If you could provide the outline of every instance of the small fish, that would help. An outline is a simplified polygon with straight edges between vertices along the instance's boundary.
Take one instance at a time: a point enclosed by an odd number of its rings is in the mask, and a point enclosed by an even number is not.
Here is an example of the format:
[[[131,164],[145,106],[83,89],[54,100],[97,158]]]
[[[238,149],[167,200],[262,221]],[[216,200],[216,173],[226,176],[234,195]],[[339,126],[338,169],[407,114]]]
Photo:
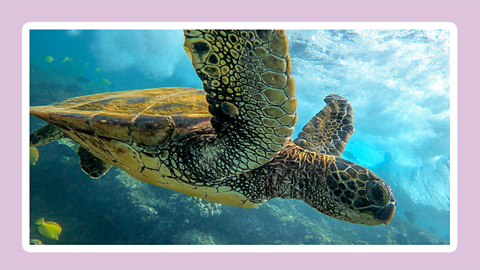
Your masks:
[[[102,71],[98,66],[97,68],[96,66],[95,71],[98,72]]]
[[[112,84],[109,80],[105,78],[101,78],[100,81],[100,82],[104,84],[109,85],[111,86]]]
[[[54,59],[54,58],[50,56],[46,56],[45,58],[44,56],[44,60],[49,63],[50,63],[55,60]]]
[[[30,245],[44,245],[44,244],[41,240],[37,239],[31,239],[30,241]]]
[[[76,81],[81,82],[88,82],[91,80],[87,78],[86,77],[82,75],[77,77],[76,76]]]
[[[404,213],[407,218],[408,221],[412,224],[414,224],[417,217],[415,213],[414,212],[410,210],[406,210]]]
[[[46,221],[46,223],[43,217],[34,222],[37,226],[38,224],[38,231],[45,237],[49,239],[58,240],[61,233],[62,229],[57,223],[50,221]]]
[[[356,156],[352,154],[352,153],[348,151],[344,151],[342,154],[346,157],[350,159],[356,159]]]
[[[72,61],[72,59],[68,57],[66,57],[61,61],[64,63],[68,61]]]
[[[33,165],[35,165],[36,161],[37,161],[39,156],[39,152],[37,148],[35,147],[30,146],[30,163]]]

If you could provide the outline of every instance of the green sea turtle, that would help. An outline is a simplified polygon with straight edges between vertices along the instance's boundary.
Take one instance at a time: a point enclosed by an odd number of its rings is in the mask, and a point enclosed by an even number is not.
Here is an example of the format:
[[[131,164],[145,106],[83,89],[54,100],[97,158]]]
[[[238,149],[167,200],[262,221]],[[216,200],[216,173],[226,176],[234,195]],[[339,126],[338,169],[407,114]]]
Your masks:
[[[294,142],[290,138],[297,120],[295,90],[286,34],[284,30],[185,30],[184,48],[204,86],[204,90],[175,87],[105,93],[74,98],[47,106],[30,107],[30,113],[50,123],[31,134],[31,146],[45,144],[63,137],[69,137],[79,144],[78,153],[82,169],[92,177],[99,178],[114,165],[141,181],[204,199],[211,202],[247,208],[253,208],[272,198],[299,199],[326,215],[349,222],[368,225],[389,224],[395,211],[395,200],[388,185],[368,169],[340,158],[341,154],[353,131],[353,110],[347,100],[337,95],[327,95],[325,108],[312,118]]]

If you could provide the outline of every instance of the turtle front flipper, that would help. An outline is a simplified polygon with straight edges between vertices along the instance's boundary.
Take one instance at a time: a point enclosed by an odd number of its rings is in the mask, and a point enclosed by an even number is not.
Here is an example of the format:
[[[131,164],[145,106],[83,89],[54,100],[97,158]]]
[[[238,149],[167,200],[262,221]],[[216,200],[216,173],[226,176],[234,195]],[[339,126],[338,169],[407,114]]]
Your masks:
[[[297,121],[295,89],[291,69],[287,38],[284,30],[184,30],[185,40],[184,47],[207,93],[207,100],[210,112],[214,117],[210,120],[217,135],[204,145],[192,144],[189,149],[197,158],[187,158],[192,161],[200,160],[204,163],[191,162],[190,166],[204,166],[201,170],[192,169],[196,171],[213,170],[216,179],[249,171],[265,164],[278,154],[289,138]],[[206,175],[201,176],[211,178]]]
[[[322,110],[307,123],[299,134],[297,139],[293,143],[307,150],[319,153],[333,155],[337,157],[341,157],[341,154],[344,150],[346,145],[354,131],[353,122],[353,110],[347,99],[335,94],[329,94],[324,100],[327,104]]]
[[[81,146],[79,146],[77,152],[78,157],[79,155],[79,160],[82,170],[92,178],[99,178],[104,175],[109,171],[112,166],[112,165],[107,164],[104,160],[98,158],[89,152],[88,150]]]
[[[37,146],[47,144],[62,138],[65,137],[64,133],[59,129],[57,127],[50,123],[48,123],[48,124],[34,131],[30,134],[30,146]]]

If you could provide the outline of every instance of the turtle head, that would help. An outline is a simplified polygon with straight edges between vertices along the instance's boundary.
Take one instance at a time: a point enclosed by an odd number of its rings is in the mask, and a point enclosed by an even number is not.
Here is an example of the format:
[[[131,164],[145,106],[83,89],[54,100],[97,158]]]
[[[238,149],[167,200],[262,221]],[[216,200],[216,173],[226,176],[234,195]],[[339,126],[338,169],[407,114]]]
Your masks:
[[[316,191],[306,193],[306,202],[319,211],[329,216],[352,223],[371,225],[378,225],[383,224],[388,225],[393,217],[396,203],[388,184],[372,172],[365,168],[356,164],[340,158],[334,158],[327,166],[325,181],[317,181],[317,186]]]

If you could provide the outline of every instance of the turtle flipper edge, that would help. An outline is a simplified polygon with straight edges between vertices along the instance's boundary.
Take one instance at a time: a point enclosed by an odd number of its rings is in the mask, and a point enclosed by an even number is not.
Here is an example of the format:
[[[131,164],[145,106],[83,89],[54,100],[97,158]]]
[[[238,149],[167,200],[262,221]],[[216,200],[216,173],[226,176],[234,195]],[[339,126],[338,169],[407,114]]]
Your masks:
[[[57,127],[50,123],[48,123],[48,124],[34,131],[30,134],[30,146],[37,146],[47,144],[55,141],[64,137],[65,137],[64,133],[59,129]]]
[[[79,146],[77,152],[77,154],[79,157],[82,170],[92,178],[99,178],[104,175],[109,171],[112,166],[112,165],[106,163],[106,162],[90,153],[88,150],[81,146]]]
[[[341,157],[341,154],[344,150],[346,145],[354,131],[353,122],[353,110],[347,99],[341,96],[333,94],[329,94],[324,100],[327,104],[324,108],[305,125],[294,142],[297,145],[307,150],[320,153],[333,155],[337,157]]]

